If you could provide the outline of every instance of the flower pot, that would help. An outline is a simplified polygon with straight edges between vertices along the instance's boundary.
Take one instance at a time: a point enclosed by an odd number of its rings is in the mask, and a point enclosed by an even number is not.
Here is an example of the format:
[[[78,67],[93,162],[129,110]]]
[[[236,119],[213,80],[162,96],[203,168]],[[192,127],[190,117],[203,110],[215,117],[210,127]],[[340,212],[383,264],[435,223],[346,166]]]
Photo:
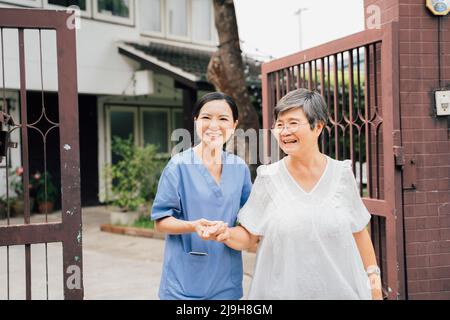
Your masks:
[[[121,225],[128,226],[133,225],[133,224],[139,217],[139,212],[129,212],[111,211],[110,214],[110,221],[112,225]]]
[[[21,199],[14,199],[11,203],[11,216],[23,216],[24,212],[24,201]]]
[[[54,204],[51,202],[41,202],[43,203],[38,203],[38,207],[39,213],[43,214],[46,213],[51,213],[53,212],[53,208]]]
[[[0,201],[0,220],[7,219],[8,215],[7,214],[7,207],[6,203],[5,203],[2,201]]]

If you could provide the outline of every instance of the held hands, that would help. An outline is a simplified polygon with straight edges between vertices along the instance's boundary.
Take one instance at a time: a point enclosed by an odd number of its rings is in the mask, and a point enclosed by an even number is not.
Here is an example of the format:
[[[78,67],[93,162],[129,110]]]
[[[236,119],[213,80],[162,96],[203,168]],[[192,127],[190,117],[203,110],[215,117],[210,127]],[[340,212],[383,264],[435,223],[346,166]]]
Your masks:
[[[194,222],[195,231],[201,239],[206,241],[211,240],[221,242],[223,242],[229,239],[230,235],[228,227],[228,223],[221,221],[211,221],[204,219],[200,219]]]

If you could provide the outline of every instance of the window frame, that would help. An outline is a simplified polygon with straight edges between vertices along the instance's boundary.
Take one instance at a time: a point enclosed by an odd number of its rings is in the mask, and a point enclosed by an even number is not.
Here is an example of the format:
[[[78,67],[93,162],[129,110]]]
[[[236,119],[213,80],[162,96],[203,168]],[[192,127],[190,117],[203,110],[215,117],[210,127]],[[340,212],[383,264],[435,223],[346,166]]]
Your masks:
[[[168,9],[167,0],[163,1],[166,2],[164,15],[166,35],[165,36],[167,39],[179,41],[187,41],[192,42],[191,29],[191,2],[190,0],[186,0],[187,29],[186,31],[187,35],[183,36],[173,35],[169,33],[170,27],[169,29]]]
[[[217,36],[217,31],[215,27],[214,16],[214,8],[212,0],[209,1],[211,12],[211,16],[209,25],[211,33],[211,40],[198,40],[193,38],[192,29],[192,0],[187,0],[187,29],[187,37],[181,36],[172,35],[168,33],[169,28],[167,0],[161,0],[161,32],[157,32],[148,30],[143,30],[139,25],[139,31],[142,36],[156,37],[169,40],[173,40],[183,42],[194,44],[212,46],[216,45],[218,39]],[[140,16],[138,21],[140,25],[141,20]],[[144,1],[146,0],[139,0]]]
[[[176,141],[171,141],[171,136],[173,131],[177,129],[175,124],[176,120],[175,114],[178,113],[180,113],[182,117],[183,122],[184,120],[183,118],[184,112],[183,108],[173,108],[171,111],[171,118],[172,118],[171,122],[171,126],[170,135],[169,137],[171,149],[173,150],[173,148],[177,145]],[[185,126],[181,127],[184,128],[184,127]]]
[[[167,142],[168,150],[165,152],[156,152],[160,155],[166,156],[170,155],[172,147],[171,145],[170,132],[171,134],[172,125],[171,127],[172,121],[171,110],[167,107],[156,107],[146,106],[143,106],[139,107],[139,126],[140,124],[139,137],[140,141],[139,145],[143,147],[145,146],[144,137],[144,120],[143,113],[146,112],[152,112],[154,113],[159,112],[163,112],[167,114]]]
[[[42,8],[43,6],[43,0],[35,0],[37,1],[29,0],[2,0],[1,2],[15,5],[29,7],[38,8]]]
[[[106,162],[112,164],[112,146],[111,123],[111,112],[117,111],[120,112],[130,112],[134,114],[133,120],[134,129],[133,127],[134,140],[134,144],[139,146],[139,126],[138,128],[139,123],[138,119],[139,115],[139,111],[137,107],[128,107],[124,105],[113,105],[105,104],[106,118]]]
[[[166,10],[165,12],[166,1],[164,0],[159,0],[160,2],[160,26],[161,32],[146,30],[141,29],[142,24],[141,23],[141,17],[140,14],[138,20],[139,26],[138,26],[140,34],[143,35],[153,37],[159,37],[164,38],[166,33],[165,26],[165,21],[166,19],[165,14]],[[138,0],[138,5],[140,6],[140,2],[143,1],[147,1],[145,0]],[[139,8],[139,13],[140,11],[140,7]]]
[[[129,0],[130,2],[130,11],[129,9],[130,14],[129,18],[111,16],[104,14],[98,12],[98,1],[100,0],[93,0],[92,12],[92,16],[95,20],[102,21],[130,26],[135,26],[135,0]]]
[[[191,27],[191,32],[190,36],[191,42],[197,44],[210,45],[214,45],[216,40],[215,34],[216,32],[215,23],[214,18],[215,20],[214,13],[214,8],[213,1],[209,1],[211,12],[211,16],[209,26],[210,26],[211,38],[208,42],[208,40],[195,40],[193,39],[192,28],[192,24]],[[191,8],[190,15],[189,13],[191,24],[192,22],[192,14],[193,16],[192,7],[192,0],[188,0],[191,4]]]
[[[80,7],[81,16],[84,17],[91,18],[92,16],[92,1],[90,0],[86,0],[86,10],[81,10],[81,8]],[[45,8],[56,9],[67,8],[67,7],[49,3],[49,0],[44,0],[44,6]]]

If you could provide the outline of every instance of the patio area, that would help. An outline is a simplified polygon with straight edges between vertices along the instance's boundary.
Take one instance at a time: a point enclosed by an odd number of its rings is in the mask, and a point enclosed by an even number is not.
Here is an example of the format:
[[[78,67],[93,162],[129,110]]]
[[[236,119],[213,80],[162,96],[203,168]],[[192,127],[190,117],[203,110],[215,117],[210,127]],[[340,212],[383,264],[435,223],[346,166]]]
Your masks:
[[[164,248],[164,240],[118,235],[100,231],[100,224],[109,223],[109,213],[106,206],[83,208],[83,273],[84,279],[85,299],[90,300],[132,299],[145,300],[158,299],[158,289],[161,272]],[[25,299],[25,251],[23,246],[14,246],[9,248],[10,299]],[[63,299],[62,244],[56,243],[47,245],[48,266],[48,285],[49,299]],[[46,299],[46,280],[45,245],[32,245],[31,249],[32,267],[32,299]],[[7,286],[7,251],[6,247],[0,247],[0,301],[7,298],[6,290]],[[254,264],[255,254],[244,252],[244,299],[247,295]],[[45,215],[32,215],[31,223],[45,222]],[[57,221],[61,219],[61,213],[57,212],[48,216],[48,221]],[[11,224],[23,224],[23,218],[11,218]],[[6,220],[1,220],[0,225],[6,224]]]

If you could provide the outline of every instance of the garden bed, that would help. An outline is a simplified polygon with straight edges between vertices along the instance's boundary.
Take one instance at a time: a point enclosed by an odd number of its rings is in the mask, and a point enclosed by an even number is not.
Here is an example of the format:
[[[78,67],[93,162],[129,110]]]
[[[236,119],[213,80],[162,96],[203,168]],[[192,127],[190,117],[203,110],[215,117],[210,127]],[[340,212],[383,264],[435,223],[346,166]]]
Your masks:
[[[108,224],[104,224],[100,226],[100,230],[104,232],[108,232],[118,234],[133,236],[150,238],[161,239],[165,239],[165,234],[161,233],[158,232],[153,229],[127,226],[120,226]]]

